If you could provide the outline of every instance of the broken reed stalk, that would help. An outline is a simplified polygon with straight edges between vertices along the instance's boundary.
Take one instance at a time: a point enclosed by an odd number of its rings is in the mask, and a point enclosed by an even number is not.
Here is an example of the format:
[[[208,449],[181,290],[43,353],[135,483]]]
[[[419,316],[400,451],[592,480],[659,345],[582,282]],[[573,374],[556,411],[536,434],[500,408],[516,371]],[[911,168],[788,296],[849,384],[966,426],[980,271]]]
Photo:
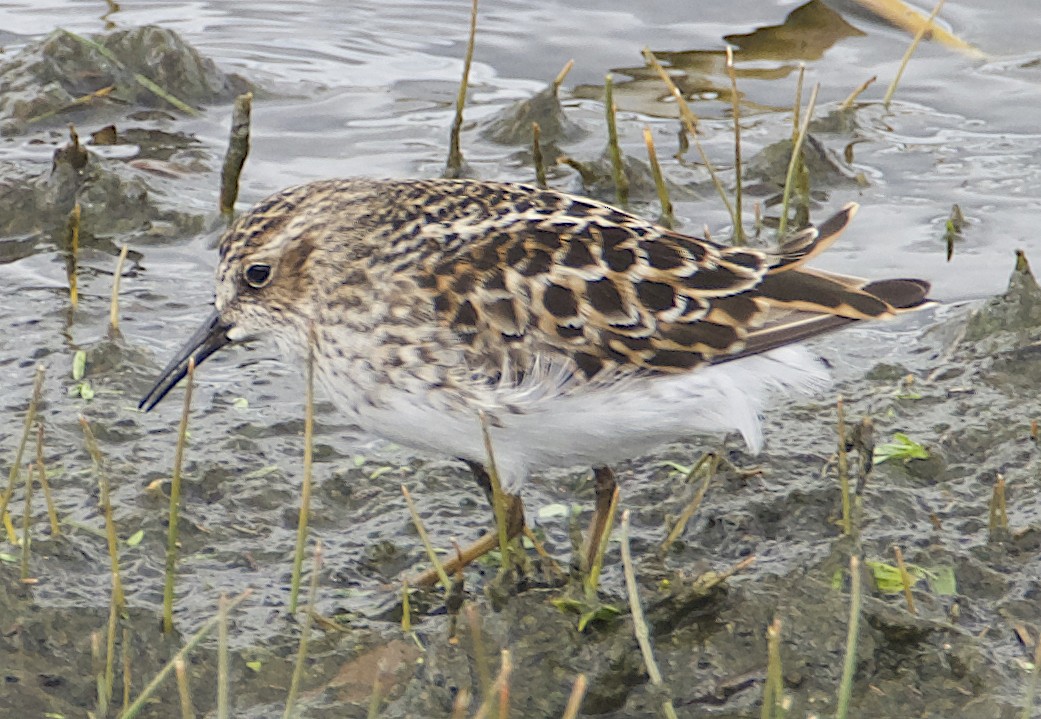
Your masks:
[[[43,448],[43,443],[44,429],[41,421],[37,426],[36,463],[39,479],[45,499],[52,537],[56,537],[61,535],[61,529],[46,473]]]
[[[410,591],[408,581],[404,580],[402,584],[402,610],[401,629],[404,634],[408,634],[412,631],[411,620]]]
[[[507,500],[502,488],[496,462],[486,414],[483,410],[479,412],[479,417],[485,451],[488,461],[486,468],[493,494],[493,505],[502,562],[500,571],[505,571],[510,561],[509,548],[509,535],[507,525]]]
[[[620,496],[620,489],[616,486],[613,492],[602,534],[592,564],[589,569],[589,574],[585,582],[585,589],[587,597],[591,600],[595,597],[599,584],[599,579],[603,564],[603,559],[608,546]]]
[[[369,705],[367,713],[367,719],[378,719],[380,707],[383,700],[383,690],[379,666],[374,677],[371,689]]]
[[[873,76],[867,80],[855,89],[851,93],[838,107],[838,111],[846,111],[850,109],[856,101],[859,96],[871,85],[877,80],[877,76]]]
[[[1031,719],[1034,715],[1033,709],[1039,677],[1041,674],[1041,636],[1035,642],[1035,649],[1033,657],[1033,665],[1024,700],[1024,703],[1020,719]]]
[[[633,623],[635,637],[640,648],[648,676],[653,686],[662,693],[662,713],[669,719],[678,719],[670,698],[667,696],[663,680],[651,647],[649,631],[642,609],[640,601],[629,541],[630,511],[626,510],[622,513],[621,528],[621,550],[623,570]]]
[[[500,670],[490,692],[484,698],[477,712],[474,714],[473,719],[486,719],[504,687],[508,687],[512,670],[512,660],[510,650],[503,649],[501,653],[501,661]]]
[[[840,525],[844,535],[852,536],[852,526],[848,452],[846,447],[847,443],[846,423],[844,413],[844,403],[843,398],[839,396],[836,403],[837,413],[837,427],[838,441],[836,465],[840,487],[842,514]]]
[[[464,161],[461,150],[460,135],[463,122],[463,113],[468,87],[468,81],[474,53],[478,10],[478,0],[472,0],[468,41],[464,62],[463,72],[457,96],[455,114],[450,132],[450,145],[445,174],[446,178],[459,178],[462,174]]]
[[[230,668],[229,645],[230,641],[228,624],[229,604],[225,594],[221,593],[218,602],[217,627],[218,631],[217,644],[217,682],[216,715],[217,719],[230,719]]]
[[[33,489],[33,465],[29,464],[27,470],[27,474],[25,482],[24,497],[23,522],[21,544],[20,573],[20,580],[24,583],[29,583],[30,537],[30,531],[32,519],[31,510],[31,504]]]
[[[912,614],[917,614],[914,600],[911,589],[913,583],[907,568],[901,548],[894,544],[893,549],[894,555],[900,575],[904,595],[908,610]]]
[[[185,386],[184,401],[178,431],[171,481],[168,515],[168,526],[163,599],[163,633],[170,635],[174,630],[172,618],[178,550],[179,513],[181,497],[182,469],[194,382],[195,361],[194,356],[189,358]]]
[[[862,589],[860,561],[856,555],[851,555],[849,563],[851,578],[850,601],[850,611],[844,662],[838,693],[836,719],[847,719],[852,690],[853,679],[856,666],[856,652],[858,640],[862,598]]]
[[[784,188],[783,187],[782,203],[777,234],[778,242],[783,242],[787,230],[788,212],[792,190],[797,169],[801,162],[801,149],[808,131],[808,126],[811,120],[820,86],[817,82],[812,90],[805,113],[799,126],[799,130],[792,145],[792,153],[787,170]]]
[[[740,106],[740,97],[737,89],[736,72],[733,59],[733,48],[728,45],[726,49],[726,67],[731,85],[731,99],[734,128],[734,158],[735,180],[734,211],[739,221],[735,223],[732,238],[733,245],[743,245],[747,241],[741,220],[743,214],[741,134],[740,121],[741,117]]]
[[[109,326],[110,334],[115,335],[119,333],[119,294],[121,282],[121,276],[124,264],[128,254],[128,245],[123,244],[120,251],[114,273],[113,280],[110,304],[110,321]]]
[[[532,151],[536,180],[537,185],[542,188],[547,188],[548,186],[544,160],[540,142],[540,125],[536,122],[532,122]]]
[[[286,701],[285,710],[283,715],[284,719],[289,719],[295,715],[294,707],[299,692],[307,656],[311,629],[315,612],[318,581],[322,559],[322,551],[320,539],[314,545],[312,574],[309,586],[308,605],[302,625],[297,656]]]
[[[183,658],[177,658],[174,662],[174,668],[178,692],[181,714],[181,719],[195,719],[196,716],[191,698],[189,679],[186,669],[186,664]]]
[[[250,150],[250,131],[251,113],[253,94],[249,92],[236,97],[234,103],[228,149],[225,156],[221,174],[219,204],[219,210],[230,222],[238,196],[241,172]]]
[[[312,329],[312,334],[308,356],[306,378],[305,411],[303,446],[303,474],[301,485],[300,505],[298,513],[297,533],[291,581],[291,590],[289,608],[290,614],[295,614],[297,609],[303,561],[308,533],[309,517],[312,489],[313,461],[314,399],[314,348],[316,344]]]
[[[96,440],[87,420],[81,415],[79,419],[83,431],[88,452],[91,457],[94,470],[96,474],[100,489],[100,500],[105,520],[105,527],[114,585],[114,599],[120,611],[125,607],[125,596],[122,587],[119,564],[117,536],[110,497],[110,486],[103,464],[103,459],[98,448]]]
[[[703,455],[686,476],[684,483],[689,482],[706,463],[710,463],[707,473],[701,484],[698,488],[693,499],[684,508],[679,517],[660,547],[659,552],[664,555],[684,532],[690,520],[701,504],[718,469],[720,458],[716,453],[710,452]]]
[[[629,190],[629,183],[626,175],[618,138],[616,118],[616,109],[613,98],[613,76],[609,73],[605,76],[604,85],[604,99],[606,119],[608,134],[608,150],[611,162],[613,179],[615,187],[617,203],[623,207],[628,204]]]
[[[33,389],[29,403],[22,433],[9,474],[8,482],[0,503],[0,515],[7,530],[9,543],[17,544],[17,537],[13,530],[13,526],[8,515],[7,508],[14,490],[15,485],[18,479],[26,445],[42,394],[42,389],[45,367],[41,364],[36,367],[33,385]]]
[[[569,59],[561,70],[557,75],[552,82],[553,93],[556,94],[567,76],[572,69],[575,63],[574,59]]]
[[[118,719],[134,719],[143,708],[152,701],[153,696],[158,688],[174,669],[178,660],[184,661],[185,657],[204,639],[210,634],[215,626],[221,622],[221,611],[217,615],[208,619],[186,643],[163,667],[152,679],[141,692],[133,703],[120,714]],[[252,594],[252,590],[248,589],[229,601],[224,601],[222,596],[222,610],[226,621],[227,613],[237,606]]]
[[[492,681],[489,669],[489,664],[485,645],[480,617],[476,606],[472,603],[467,605],[465,612],[471,635],[471,640],[482,698],[487,698],[492,690]]]
[[[990,541],[1001,541],[1007,537],[1008,527],[1008,521],[1006,503],[1005,480],[1003,475],[998,472],[989,505],[989,522],[988,531]]]
[[[766,631],[768,660],[763,692],[763,702],[760,715],[762,719],[783,719],[784,715],[783,678],[780,651],[780,645],[781,623],[780,618],[776,617]]]
[[[576,719],[583,699],[587,689],[588,680],[585,674],[579,674],[576,678],[564,712],[561,719]]]
[[[912,56],[926,33],[933,29],[933,23],[946,0],[939,0],[926,21],[919,29],[904,55],[899,66],[896,74],[889,86],[883,98],[883,105],[888,111],[893,97],[905,70]]]
[[[67,233],[69,244],[69,253],[68,276],[71,308],[75,309],[78,305],[78,257],[81,210],[80,204],[76,202],[68,217],[67,226]]]
[[[661,208],[661,215],[658,222],[664,226],[671,229],[676,224],[672,204],[668,194],[668,190],[656,151],[652,132],[649,127],[644,126],[643,131],[644,142],[647,148],[650,166],[654,180]]]
[[[740,224],[741,218],[736,213],[723,185],[698,138],[697,119],[680,90],[653,53],[649,48],[644,48],[641,52],[646,60],[656,72],[667,88],[677,104],[681,121],[691,138],[702,162],[708,172],[715,187],[734,225]]]
[[[464,719],[470,703],[470,692],[463,686],[458,692],[454,701],[451,719]]]
[[[452,585],[449,576],[440,561],[434,549],[408,489],[402,483],[401,488],[402,493],[407,505],[409,512],[428,557],[433,565],[439,579],[445,589],[446,593],[450,591]]]

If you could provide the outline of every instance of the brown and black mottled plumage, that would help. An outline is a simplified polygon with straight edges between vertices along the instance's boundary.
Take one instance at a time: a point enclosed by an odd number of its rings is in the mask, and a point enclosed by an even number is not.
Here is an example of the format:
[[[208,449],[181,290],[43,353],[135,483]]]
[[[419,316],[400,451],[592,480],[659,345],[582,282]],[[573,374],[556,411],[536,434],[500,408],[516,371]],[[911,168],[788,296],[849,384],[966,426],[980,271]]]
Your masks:
[[[813,269],[807,263],[833,242],[856,213],[852,203],[815,228],[802,229],[774,252],[722,245],[663,228],[605,203],[526,185],[465,180],[330,180],[289,188],[259,203],[228,229],[221,241],[214,314],[166,369],[141,406],[153,407],[185,373],[190,357],[199,362],[227,342],[268,335],[291,354],[314,357],[316,375],[351,422],[401,445],[482,463],[487,455],[478,417],[486,418],[503,487],[517,493],[529,472],[548,467],[609,464],[647,451],[654,445],[706,431],[739,430],[754,451],[761,445],[760,412],[771,391],[811,391],[827,378],[818,359],[792,344],[859,320],[883,318],[927,305],[928,283],[911,279],[867,281]]]

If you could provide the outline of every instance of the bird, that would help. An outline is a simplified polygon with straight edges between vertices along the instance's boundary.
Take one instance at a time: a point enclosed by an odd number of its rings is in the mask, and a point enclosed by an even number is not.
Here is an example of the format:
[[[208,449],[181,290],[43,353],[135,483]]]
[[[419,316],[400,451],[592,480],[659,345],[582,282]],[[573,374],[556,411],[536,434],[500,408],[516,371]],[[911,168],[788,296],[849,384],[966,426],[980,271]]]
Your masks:
[[[821,224],[796,231],[772,249],[731,246],[672,230],[605,202],[528,184],[467,179],[349,179],[317,180],[274,193],[237,218],[220,239],[213,311],[164,369],[139,406],[150,411],[195,366],[227,344],[271,338],[288,358],[313,361],[314,376],[346,418],[370,433],[419,452],[462,459],[485,491],[490,491],[487,440],[493,451],[495,472],[508,498],[510,535],[523,529],[522,489],[529,476],[551,467],[593,467],[596,505],[584,552],[597,547],[616,484],[611,465],[652,451],[655,446],[704,433],[739,432],[753,453],[763,446],[762,413],[771,394],[815,392],[828,383],[827,367],[802,341],[863,320],[883,319],[928,306],[929,282],[917,279],[866,280],[808,267],[808,262],[830,246],[853,219],[858,205],[850,202]]]

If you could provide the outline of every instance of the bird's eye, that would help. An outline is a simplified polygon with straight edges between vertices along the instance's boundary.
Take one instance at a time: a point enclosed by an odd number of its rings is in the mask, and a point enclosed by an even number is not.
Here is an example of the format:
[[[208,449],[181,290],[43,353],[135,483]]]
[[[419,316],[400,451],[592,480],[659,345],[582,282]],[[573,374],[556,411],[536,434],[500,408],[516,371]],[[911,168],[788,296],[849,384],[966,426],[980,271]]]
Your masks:
[[[269,281],[271,277],[271,266],[266,264],[258,263],[248,266],[244,272],[245,281],[251,286],[255,288],[260,288],[266,285]]]

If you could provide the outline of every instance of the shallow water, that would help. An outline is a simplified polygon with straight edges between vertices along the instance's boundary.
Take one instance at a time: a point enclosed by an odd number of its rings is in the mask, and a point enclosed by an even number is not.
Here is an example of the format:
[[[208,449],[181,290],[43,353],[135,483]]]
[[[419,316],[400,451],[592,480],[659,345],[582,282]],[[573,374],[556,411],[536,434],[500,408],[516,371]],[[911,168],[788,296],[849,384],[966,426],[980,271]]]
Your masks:
[[[902,430],[949,453],[947,469],[921,479],[895,470],[867,501],[880,514],[865,543],[880,556],[896,541],[924,565],[937,555],[958,567],[969,633],[993,626],[996,638],[967,663],[994,685],[993,703],[1002,713],[1014,703],[1024,657],[1001,616],[1032,623],[1029,546],[1013,559],[986,556],[986,498],[994,471],[1005,472],[1021,493],[1011,520],[1020,529],[1031,522],[1029,484],[1037,448],[1022,444],[1023,427],[1036,412],[1027,359],[992,376],[990,353],[944,354],[962,303],[1003,291],[1016,247],[1041,260],[1034,218],[1039,202],[1040,19],[1026,0],[990,12],[952,0],[942,14],[952,31],[990,55],[978,61],[929,43],[919,49],[888,112],[878,103],[909,40],[905,33],[838,2],[827,22],[852,27],[813,48],[820,31],[738,54],[746,158],[788,134],[797,63],[807,63],[807,86],[821,82],[820,117],[872,74],[880,78],[862,97],[851,128],[820,130],[816,138],[836,157],[853,143],[853,173],[868,180],[822,185],[816,217],[851,200],[863,205],[853,226],[819,264],[824,268],[875,277],[902,275],[928,278],[947,307],[902,323],[854,330],[814,345],[832,362],[856,413],[872,411],[883,433]],[[123,232],[101,230],[81,254],[81,305],[69,311],[64,257],[41,220],[0,239],[0,390],[0,457],[13,457],[36,362],[48,367],[43,418],[59,513],[84,527],[100,529],[96,489],[76,415],[90,418],[107,459],[121,535],[144,529],[142,544],[124,550],[128,595],[146,637],[160,600],[165,525],[163,497],[146,486],[170,472],[180,392],[147,417],[132,409],[160,366],[203,317],[212,294],[218,177],[231,107],[214,103],[197,117],[142,121],[144,126],[191,134],[199,143],[174,155],[183,172],[172,179],[138,171],[161,207],[186,215]],[[435,176],[442,171],[466,38],[468,2],[294,3],[143,3],[102,18],[103,3],[0,2],[0,60],[59,27],[83,34],[154,24],[177,31],[200,52],[260,86],[253,110],[253,145],[242,182],[242,207],[285,185],[334,175]],[[569,154],[589,161],[604,144],[600,82],[613,71],[623,149],[635,159],[645,158],[640,131],[651,126],[667,173],[676,183],[701,176],[674,161],[676,123],[660,89],[625,72],[642,66],[642,46],[698,72],[705,148],[722,168],[731,162],[732,137],[719,52],[729,38],[780,24],[795,4],[745,1],[691,10],[690,3],[488,2],[481,12],[462,147],[479,177],[531,181],[534,172],[520,151],[482,139],[481,127],[504,108],[541,90],[571,57],[576,61],[561,93],[568,116],[587,131],[585,139],[563,144]],[[300,472],[302,383],[297,369],[277,361],[269,344],[224,352],[201,370],[187,458],[179,628],[186,634],[213,613],[217,592],[255,588],[255,597],[239,612],[233,642],[275,668],[296,642],[284,608]],[[811,663],[841,651],[844,596],[828,599],[836,644],[809,642],[816,617],[798,618],[812,599],[780,578],[804,573],[825,583],[839,553],[831,524],[835,490],[817,476],[834,443],[827,399],[780,410],[768,420],[767,483],[729,481],[710,494],[672,567],[726,565],[753,551],[761,557],[756,569],[710,617],[676,631],[711,656],[717,623],[741,626],[747,671],[758,666],[768,605],[775,601],[792,623],[791,661]],[[475,538],[488,522],[482,500],[458,465],[367,443],[323,404],[320,408],[313,529],[327,547],[321,611],[348,615],[363,646],[394,630],[379,611],[392,592],[383,583],[422,558],[397,487],[409,484],[434,537]],[[67,622],[100,629],[108,609],[105,543],[80,527],[72,544],[37,539],[33,570],[42,579],[16,611],[45,610],[48,636]],[[661,465],[662,457],[685,463],[715,441],[667,449],[623,468],[641,552],[648,553],[685,496]],[[22,642],[23,688],[40,666],[57,663],[74,692],[25,693],[13,707],[90,706],[87,628],[53,643],[58,652]],[[0,158],[31,178],[48,173],[54,149],[67,140],[63,120],[0,139]],[[859,380],[880,361],[903,366],[923,380],[942,365],[963,363],[975,395],[961,394],[958,376],[935,385],[919,404],[891,400],[898,376]],[[579,474],[561,473],[535,480],[526,499],[532,512],[561,502],[588,505],[591,491]],[[684,229],[725,237],[727,220],[717,197],[699,186],[703,198],[676,201]],[[122,340],[106,339],[114,249],[125,242],[136,252],[122,281]],[[624,675],[634,694],[595,700],[611,716],[638,716],[651,702],[638,668]],[[699,712],[740,717],[761,693],[757,679],[732,699],[706,701],[701,690],[685,695]],[[456,677],[443,667],[408,685],[388,715],[413,713],[438,676]],[[571,653],[558,661],[567,683],[602,646],[570,635]],[[70,396],[72,352],[86,349],[94,400]],[[948,264],[941,236],[953,202],[970,220]],[[893,664],[868,675],[876,686],[888,680],[894,702],[910,658],[886,656]],[[555,553],[567,556],[568,537],[563,518],[540,519]],[[264,716],[263,701],[279,702],[244,685],[239,692],[243,715]],[[830,685],[803,668],[803,682],[789,682],[804,703]],[[525,651],[505,616],[494,615],[489,636]],[[684,651],[663,648],[674,677],[692,673]],[[335,666],[351,640],[329,640],[319,653]],[[580,191],[576,173],[557,168],[550,183]],[[930,619],[943,620],[951,601],[933,597]],[[83,137],[104,123],[71,115]],[[128,110],[108,118],[123,130],[135,125]],[[144,674],[168,656],[158,651],[141,661]],[[932,704],[916,706],[922,715],[957,716]],[[617,561],[605,578],[613,592],[621,588]],[[928,514],[956,514],[936,533]],[[442,625],[429,619],[430,644],[443,641]],[[653,217],[657,204],[640,197],[635,207]],[[530,704],[529,715],[559,715],[559,710]],[[264,675],[265,686],[284,686],[283,677]],[[125,147],[97,151],[125,160]],[[874,694],[861,686],[866,717]],[[5,582],[13,581],[18,567],[4,566]]]

